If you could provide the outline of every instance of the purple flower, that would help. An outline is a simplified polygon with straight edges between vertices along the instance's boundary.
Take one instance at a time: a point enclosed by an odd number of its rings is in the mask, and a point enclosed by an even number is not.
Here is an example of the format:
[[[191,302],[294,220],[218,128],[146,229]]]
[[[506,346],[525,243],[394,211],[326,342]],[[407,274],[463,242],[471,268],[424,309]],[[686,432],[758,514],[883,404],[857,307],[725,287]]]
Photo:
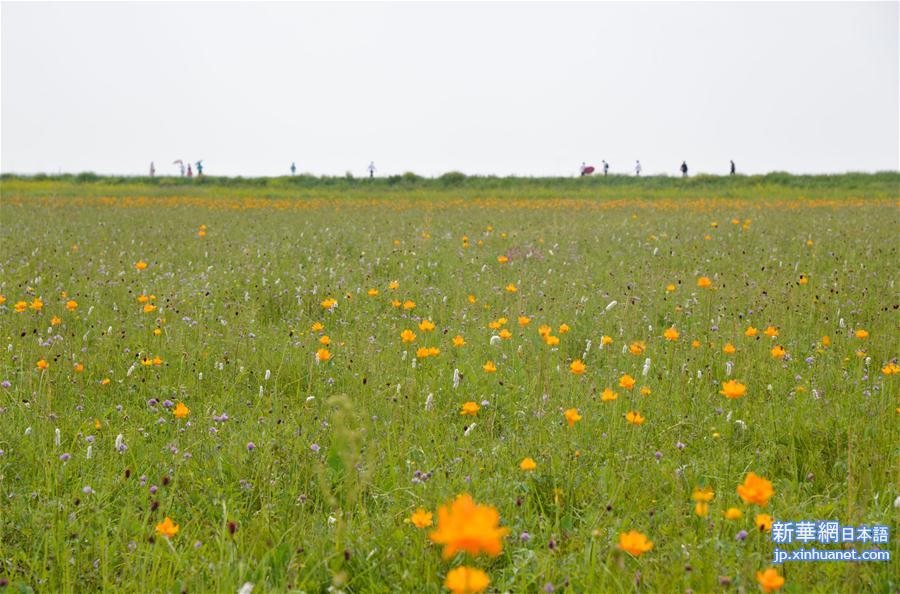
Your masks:
[[[685,444],[679,441],[679,442],[676,443],[676,447],[680,450],[684,450],[686,446],[685,445]]]
[[[84,486],[82,490],[83,494],[88,495],[89,495],[95,492],[93,490],[90,486]]]
[[[158,400],[154,398],[152,398],[147,401],[148,408],[149,407],[154,407],[158,404]]]
[[[522,542],[529,542],[531,538],[530,534],[527,532],[523,531],[520,535],[519,537]]]
[[[736,540],[740,541],[744,541],[747,538],[748,534],[746,530],[742,530],[736,534]]]
[[[660,460],[662,456],[663,455],[661,451],[656,451],[654,455],[657,460]]]
[[[320,448],[320,447],[318,444],[314,443],[310,446],[310,449],[314,452],[319,452]]]
[[[550,593],[554,592],[555,589],[553,584],[549,582],[543,586],[543,591],[549,594]]]
[[[174,406],[174,403],[171,401],[167,399],[163,401],[162,405],[166,408],[170,408]]]
[[[228,420],[229,418],[227,414],[223,412],[221,415],[215,416],[214,414],[213,420],[216,422],[222,423]]]
[[[814,361],[814,357],[810,356],[806,358],[805,361],[808,364],[812,364]]]
[[[65,453],[61,455],[60,454],[59,459],[62,461],[68,461],[71,457],[72,456],[68,453]]]
[[[158,487],[155,485],[151,485],[149,489],[149,492],[152,494],[156,494],[158,490]]]
[[[254,443],[252,442],[248,442],[246,446],[246,450],[251,451],[255,449],[256,447]]]
[[[8,380],[3,380],[0,384],[3,388],[10,388],[11,386],[11,382]]]

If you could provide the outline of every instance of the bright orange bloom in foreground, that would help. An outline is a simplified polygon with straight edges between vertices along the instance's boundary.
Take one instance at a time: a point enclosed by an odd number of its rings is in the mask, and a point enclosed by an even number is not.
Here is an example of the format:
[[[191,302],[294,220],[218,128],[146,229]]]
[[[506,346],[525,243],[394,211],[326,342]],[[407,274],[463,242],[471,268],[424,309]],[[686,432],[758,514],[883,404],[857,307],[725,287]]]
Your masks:
[[[73,300],[69,300],[66,304],[66,308],[70,311],[74,311],[78,307],[78,303],[77,302]]]
[[[180,402],[175,406],[173,411],[173,415],[177,418],[181,419],[186,417],[190,414],[190,410],[184,403]]]
[[[617,399],[619,395],[611,390],[612,389],[606,387],[601,394],[601,401],[612,401]]]
[[[769,593],[779,590],[785,584],[785,579],[773,568],[769,568],[762,572],[756,572],[756,578],[759,583],[761,588],[764,592]]]
[[[178,533],[179,529],[179,525],[175,524],[167,515],[164,520],[164,521],[156,525],[156,533],[167,538],[170,538]]]
[[[42,359],[38,361],[37,360],[36,366],[38,369],[43,370],[47,369],[49,367],[49,363],[46,360]]]
[[[626,533],[620,533],[619,538],[619,548],[635,556],[639,556],[653,549],[653,543],[647,539],[645,535],[637,531],[633,530]]]
[[[536,463],[531,457],[525,457],[521,462],[519,466],[521,470],[526,471],[532,471],[536,469]]]
[[[697,286],[701,288],[706,288],[710,287],[712,283],[710,279],[707,277],[700,277],[697,282]]]
[[[573,374],[578,375],[584,374],[586,370],[586,365],[579,359],[575,359],[570,365],[570,369]]]
[[[783,347],[777,344],[770,352],[772,357],[778,359],[783,359],[786,353]]]
[[[410,343],[415,341],[416,336],[410,329],[405,329],[400,335],[402,342],[406,343]]]
[[[418,325],[421,331],[425,332],[434,330],[435,326],[430,320],[425,319]]]
[[[573,427],[575,422],[580,421],[582,417],[576,408],[570,408],[565,411],[564,415],[570,427]]]
[[[629,352],[634,355],[642,355],[646,349],[646,344],[642,341],[636,341],[631,343],[629,347]]]
[[[430,533],[429,538],[437,544],[444,545],[443,556],[447,560],[461,550],[475,556],[483,552],[495,558],[501,553],[503,545],[502,540],[509,530],[499,526],[500,517],[498,511],[493,506],[476,504],[469,494],[459,494],[451,504],[439,506],[437,529]]]
[[[478,411],[482,407],[474,401],[470,401],[463,404],[460,414],[466,416],[464,415],[476,416]]]
[[[425,528],[430,526],[433,524],[432,519],[434,514],[422,508],[418,508],[412,515],[410,519],[411,523],[418,528]]]
[[[758,530],[762,532],[767,532],[771,530],[773,519],[771,515],[767,514],[757,514],[755,518],[755,524]]]
[[[636,382],[634,378],[627,373],[620,378],[619,383],[620,387],[627,389],[632,389]]]
[[[730,380],[723,383],[720,393],[726,396],[727,398],[732,399],[738,398],[744,396],[746,391],[746,386],[735,380]]]
[[[322,348],[317,350],[316,357],[319,362],[324,362],[329,360],[333,357],[331,353],[328,349]]]
[[[41,311],[43,307],[43,301],[39,298],[35,298],[29,306],[32,309],[36,311]]]
[[[745,478],[745,482],[737,487],[737,492],[743,501],[748,504],[756,504],[765,507],[770,499],[774,494],[772,483],[766,479],[757,475],[753,472],[749,472]]]
[[[634,411],[629,411],[626,415],[626,419],[629,423],[637,425],[641,425],[645,422],[645,418],[638,412]]]
[[[669,327],[671,328],[666,329],[664,333],[665,338],[670,341],[676,341],[680,338],[680,333],[673,327]]]
[[[489,576],[483,571],[476,568],[463,566],[452,569],[448,572],[444,584],[453,594],[478,594],[486,589],[490,583]]]

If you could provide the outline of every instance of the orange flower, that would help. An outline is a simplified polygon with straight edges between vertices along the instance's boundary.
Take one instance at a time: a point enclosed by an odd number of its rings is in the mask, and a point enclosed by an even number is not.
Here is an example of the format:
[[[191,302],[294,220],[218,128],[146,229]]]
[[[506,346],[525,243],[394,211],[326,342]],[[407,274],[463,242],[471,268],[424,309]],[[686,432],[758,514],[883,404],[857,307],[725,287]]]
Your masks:
[[[745,478],[745,482],[737,487],[737,492],[743,501],[748,504],[756,504],[762,507],[766,506],[769,500],[774,494],[772,483],[766,479],[757,475],[753,472],[749,472]]]
[[[331,343],[331,340],[329,336],[325,335],[324,335],[319,338],[320,345],[321,344],[326,346]]]
[[[534,471],[536,468],[536,463],[531,457],[525,457],[521,462],[519,466],[521,470],[526,471]]]
[[[564,334],[570,331],[570,326],[564,323],[562,324],[561,324],[558,330],[559,335],[560,334]]]
[[[765,335],[771,338],[773,337],[777,337],[779,333],[779,332],[777,328],[773,326],[768,326],[764,332]]]
[[[706,288],[710,287],[712,283],[710,279],[709,278],[704,276],[705,277],[700,277],[697,282],[697,286],[701,288]]]
[[[468,402],[464,403],[460,412],[460,415],[466,416],[464,415],[476,416],[478,411],[481,407],[479,404],[473,401]]]
[[[411,523],[418,528],[425,528],[430,526],[433,524],[432,519],[434,514],[422,508],[418,508],[412,515],[410,519]]]
[[[584,374],[586,370],[586,365],[579,359],[575,359],[570,365],[570,369],[572,374],[579,375]]]
[[[772,357],[778,359],[783,359],[786,353],[783,347],[777,344],[770,352]]]
[[[619,548],[635,556],[639,556],[653,549],[653,543],[647,539],[645,535],[637,531],[633,530],[626,533],[620,533],[619,538]]]
[[[701,501],[696,503],[694,510],[695,514],[699,517],[704,517],[708,515],[709,505],[705,502]]]
[[[74,300],[69,300],[66,304],[66,308],[70,311],[74,311],[78,307],[78,303]]]
[[[723,383],[720,393],[731,399],[739,398],[744,396],[746,391],[746,386],[735,380],[730,380]]]
[[[645,422],[645,418],[638,412],[634,411],[629,411],[626,415],[626,419],[628,423],[637,425],[641,425]]]
[[[458,335],[453,338],[453,345],[457,347],[461,347],[461,346],[465,345],[465,341],[463,337],[460,335]]]
[[[785,579],[773,568],[768,568],[763,572],[756,572],[756,578],[763,592],[770,593],[781,589],[785,582]]]
[[[629,348],[630,353],[637,356],[643,354],[646,349],[646,344],[642,341],[636,341],[632,342]]]
[[[601,401],[612,401],[617,399],[619,395],[611,390],[609,387],[606,387],[601,394]]]
[[[732,343],[726,343],[723,348],[723,352],[727,354],[732,354],[736,352],[736,348],[734,347]]]
[[[167,516],[164,521],[156,525],[156,533],[167,538],[171,538],[178,533],[180,527],[176,524]]]
[[[482,368],[487,373],[492,373],[497,371],[497,369],[493,362],[489,360],[484,364]]]
[[[333,308],[337,303],[337,301],[333,298],[327,298],[320,303],[320,304],[322,308],[327,310]]]
[[[84,370],[84,365],[80,363],[76,363],[74,366],[74,371],[77,373],[82,373]]]
[[[396,290],[398,287],[399,289],[399,282],[396,280],[389,282],[389,289],[392,290]]]
[[[695,487],[692,493],[691,499],[695,501],[706,502],[711,501],[715,495],[714,491],[709,487]]]
[[[665,338],[670,341],[676,341],[680,338],[680,333],[673,327],[669,327],[671,328],[666,329],[664,333]]]
[[[613,343],[613,339],[609,336],[605,335],[601,337],[601,345],[609,345]]]
[[[51,319],[51,325],[56,326],[54,325],[58,325],[61,323],[61,319],[57,316],[54,315]]]
[[[148,303],[143,306],[143,311],[146,313],[150,313],[156,310],[157,308],[155,305]]]
[[[403,302],[402,306],[404,310],[411,310],[415,308],[416,306],[415,302],[411,300],[406,300],[408,301]]]
[[[673,292],[677,289],[676,288],[675,284],[671,284],[671,283],[666,286],[666,291],[669,292]]]
[[[447,560],[461,550],[475,556],[483,552],[493,557],[499,556],[503,546],[502,540],[509,530],[499,526],[500,516],[493,506],[476,504],[469,494],[460,494],[451,504],[439,506],[437,529],[430,533],[430,539],[437,544],[444,545],[443,556]]]
[[[511,283],[506,286],[505,290],[508,292],[513,293],[517,292],[517,287],[512,283]]]
[[[518,320],[519,325],[523,327],[526,326],[531,323],[531,319],[525,316],[520,316],[519,315]]]
[[[43,302],[40,298],[35,298],[29,306],[32,309],[36,311],[41,311],[43,307]]]
[[[324,325],[320,322],[316,322],[312,324],[311,329],[314,332],[318,332],[323,330],[324,329]]]
[[[758,334],[758,330],[756,328],[751,325],[745,330],[744,335],[748,337],[753,337],[757,335]]]
[[[824,335],[821,340],[822,345],[826,347],[831,345],[831,341],[829,337],[830,336]]]
[[[368,290],[367,293],[370,296],[377,296],[379,293],[378,289],[372,288]]]
[[[400,336],[403,343],[410,343],[415,341],[416,336],[410,329],[405,329]]]
[[[620,387],[631,390],[637,381],[627,373],[620,378],[619,383]]]
[[[499,333],[500,338],[506,340],[510,339],[512,336],[512,334],[508,329],[504,328]]]
[[[179,402],[173,410],[173,414],[176,418],[181,419],[186,417],[190,414],[190,410],[183,402]]]
[[[552,347],[558,345],[560,341],[558,337],[547,334],[547,335],[544,336],[544,340],[547,345]]]
[[[45,370],[49,367],[49,363],[45,360],[41,359],[36,363],[36,367],[41,370]]]
[[[135,263],[135,268],[139,271],[145,270],[146,269],[148,265],[145,261],[142,260]]]
[[[498,256],[497,259],[498,263],[507,263],[508,261],[508,257],[501,255],[502,256]]]
[[[767,532],[771,530],[773,519],[771,515],[765,514],[757,514],[755,518],[755,524],[758,530],[762,532]]]
[[[420,322],[418,326],[421,331],[426,332],[434,330],[435,326],[430,320],[425,319]]]
[[[453,594],[478,594],[484,591],[490,583],[489,576],[483,571],[476,568],[463,566],[452,569],[448,572],[444,583],[445,587],[450,590]]]
[[[317,361],[321,362],[325,362],[331,360],[332,356],[331,352],[328,349],[322,348],[316,351],[316,357]]]
[[[569,427],[573,427],[575,422],[580,421],[582,417],[576,408],[571,408],[564,411],[565,418],[569,425]]]
[[[732,507],[724,512],[724,517],[728,520],[736,520],[742,518],[743,514],[737,507]]]
[[[24,301],[19,301],[15,303],[14,308],[17,313],[21,313],[25,311],[27,308],[27,303]]]
[[[855,332],[855,337],[859,339],[864,339],[868,337],[869,335],[868,331],[864,329],[857,329]]]

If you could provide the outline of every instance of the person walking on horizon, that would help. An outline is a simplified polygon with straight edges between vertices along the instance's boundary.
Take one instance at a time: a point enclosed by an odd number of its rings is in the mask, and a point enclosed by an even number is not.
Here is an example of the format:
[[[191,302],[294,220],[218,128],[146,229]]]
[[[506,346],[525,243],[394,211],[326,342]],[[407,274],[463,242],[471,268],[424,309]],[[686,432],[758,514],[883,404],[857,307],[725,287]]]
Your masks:
[[[151,161],[149,173],[151,178],[155,176],[155,167],[154,162]]]
[[[636,161],[635,170],[635,174],[636,176],[640,176],[642,171],[642,167],[640,161],[638,160]]]
[[[193,174],[190,163],[188,163],[187,168],[187,177],[192,178],[193,176]]]
[[[736,168],[734,160],[730,160],[730,175],[732,176],[736,175]]]
[[[688,167],[686,163],[686,161],[683,161],[680,168],[681,174],[682,172],[682,177],[687,177],[688,175]]]
[[[374,164],[374,161],[371,161],[367,169],[368,170],[370,179],[373,179],[376,168]]]
[[[580,176],[585,176],[587,167],[586,162],[582,162],[581,166],[580,167]]]
[[[291,175],[294,176],[296,171],[296,165],[293,161],[290,167]]]
[[[203,162],[204,161],[200,160],[196,162],[196,168],[198,177],[202,176],[203,174]]]
[[[604,160],[602,160],[603,173],[604,177],[608,175],[609,168],[609,164]]]

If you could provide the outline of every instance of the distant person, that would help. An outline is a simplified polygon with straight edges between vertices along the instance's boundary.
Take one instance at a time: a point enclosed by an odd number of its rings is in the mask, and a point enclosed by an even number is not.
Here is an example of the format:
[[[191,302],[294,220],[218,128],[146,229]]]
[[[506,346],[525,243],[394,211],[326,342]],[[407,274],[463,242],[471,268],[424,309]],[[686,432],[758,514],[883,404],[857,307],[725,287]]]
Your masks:
[[[604,160],[602,162],[603,171],[603,175],[607,177],[609,169],[609,164]]]
[[[371,161],[367,169],[368,170],[370,179],[374,178],[374,174],[376,170],[376,168],[374,164],[374,161]]]
[[[191,178],[192,176],[193,178],[193,174],[190,163],[187,166],[187,177]]]
[[[586,162],[582,162],[581,166],[580,167],[580,176],[585,176],[587,168]]]
[[[296,165],[293,161],[290,167],[291,175],[294,176],[296,172]]]
[[[736,169],[735,162],[732,160],[730,160],[730,175],[736,175]]]
[[[680,168],[681,174],[682,172],[682,177],[687,177],[688,175],[688,167],[686,163],[686,161],[683,161]]]
[[[156,172],[154,162],[151,162],[150,167],[149,173],[150,177],[154,177]]]
[[[636,161],[635,170],[635,174],[636,176],[640,176],[642,171],[642,167],[640,161],[638,160]]]
[[[203,162],[204,161],[200,160],[196,162],[196,168],[198,177],[203,175]]]
[[[180,169],[180,176],[183,177],[185,176],[185,166],[183,161],[179,159],[180,160],[173,161],[173,164],[175,164],[179,165]]]

